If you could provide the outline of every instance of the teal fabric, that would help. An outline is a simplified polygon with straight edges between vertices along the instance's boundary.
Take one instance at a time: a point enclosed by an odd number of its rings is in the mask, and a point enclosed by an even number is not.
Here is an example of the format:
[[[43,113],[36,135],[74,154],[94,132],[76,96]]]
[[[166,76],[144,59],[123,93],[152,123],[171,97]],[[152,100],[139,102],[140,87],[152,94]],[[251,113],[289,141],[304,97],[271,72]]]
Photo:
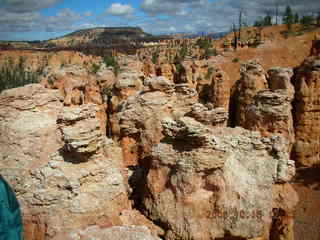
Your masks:
[[[0,240],[22,240],[22,221],[20,207],[15,195],[15,194],[6,181],[0,176]]]

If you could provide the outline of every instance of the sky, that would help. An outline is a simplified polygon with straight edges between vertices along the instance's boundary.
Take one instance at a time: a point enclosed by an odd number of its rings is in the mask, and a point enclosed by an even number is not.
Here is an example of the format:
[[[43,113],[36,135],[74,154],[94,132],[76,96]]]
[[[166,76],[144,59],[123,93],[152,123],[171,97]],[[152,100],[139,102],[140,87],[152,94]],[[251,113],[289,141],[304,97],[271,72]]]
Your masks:
[[[211,32],[221,32],[230,30],[233,22],[237,23],[239,11],[243,12],[243,21],[248,24],[252,24],[256,20],[268,14],[275,15],[275,11],[277,4],[279,9],[280,13],[284,12],[285,6],[290,5],[294,11],[302,15],[317,14],[320,10],[320,0],[130,0],[124,1],[116,0],[112,1],[102,0],[0,0],[0,40],[44,40],[61,36],[79,29],[98,27],[114,27],[125,26],[140,27],[146,32],[153,34],[186,33]]]

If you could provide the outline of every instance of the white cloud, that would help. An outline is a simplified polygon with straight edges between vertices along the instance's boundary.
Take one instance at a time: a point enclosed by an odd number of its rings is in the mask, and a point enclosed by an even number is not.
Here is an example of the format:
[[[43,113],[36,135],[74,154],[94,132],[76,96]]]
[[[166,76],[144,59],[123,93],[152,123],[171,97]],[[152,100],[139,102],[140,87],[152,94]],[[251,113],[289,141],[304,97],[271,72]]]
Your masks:
[[[274,15],[277,3],[279,5],[280,13],[284,11],[285,7],[289,4],[292,8],[294,12],[298,12],[300,16],[312,12],[320,12],[320,1],[310,0],[201,0],[142,0],[140,10],[147,14],[134,14],[135,10],[130,4],[114,3],[108,6],[107,10],[102,14],[100,19],[86,18],[93,15],[90,11],[81,14],[69,9],[65,9],[56,15],[51,17],[44,17],[38,10],[55,5],[62,0],[0,0],[0,36],[9,36],[11,32],[15,37],[21,32],[54,31],[56,32],[77,30],[83,28],[102,26],[107,22],[109,27],[114,26],[140,26],[147,32],[155,34],[177,32],[213,32],[228,31],[234,21],[236,24],[238,20],[239,9],[243,10],[244,19],[249,24],[251,24],[260,17],[264,17],[266,13]]]
[[[23,13],[37,11],[46,8],[50,7],[62,1],[63,0],[0,0],[0,8],[4,9],[7,11],[19,13]]]
[[[130,5],[118,3],[113,3],[107,10],[106,12],[112,15],[119,16],[126,16],[131,15],[134,11],[133,7]]]
[[[233,22],[237,23],[239,11],[243,10],[243,19],[247,24],[251,24],[260,17],[264,17],[266,13],[273,15],[275,14],[275,10],[277,5],[279,6],[280,15],[283,13],[286,6],[290,5],[294,12],[298,12],[301,15],[320,12],[320,1],[308,0],[234,0],[217,0],[213,1],[203,0],[143,0],[140,8],[151,16],[151,17],[143,23],[139,24],[147,31],[154,33],[162,32],[163,33],[170,32],[170,29],[166,26],[171,26],[178,30],[176,32],[188,32],[192,31],[197,32],[217,32],[230,30],[230,28]],[[162,16],[166,16],[161,22],[154,20],[151,21],[152,17]]]
[[[208,3],[208,0],[144,0],[141,5],[141,9],[145,11],[151,15],[165,14],[174,15],[185,15],[186,13],[185,8],[186,10],[186,8],[203,6]]]
[[[42,15],[38,12],[26,13],[13,13],[2,10],[0,10],[0,32],[19,32],[42,31],[49,31],[47,32],[59,31],[74,30],[76,27],[75,23],[83,19],[83,16],[69,9],[62,9],[56,16],[46,17]]]

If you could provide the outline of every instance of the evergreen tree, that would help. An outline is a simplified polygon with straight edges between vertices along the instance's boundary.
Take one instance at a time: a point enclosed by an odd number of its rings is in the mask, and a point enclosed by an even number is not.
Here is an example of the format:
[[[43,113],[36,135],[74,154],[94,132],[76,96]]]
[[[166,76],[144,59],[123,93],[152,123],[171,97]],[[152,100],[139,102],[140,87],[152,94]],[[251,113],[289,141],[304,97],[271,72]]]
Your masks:
[[[270,26],[272,25],[272,18],[269,14],[267,15],[263,18],[260,17],[260,19],[255,21],[254,24],[255,27],[259,27]]]
[[[313,21],[314,20],[312,16],[303,16],[300,20],[300,22],[303,26],[305,29],[309,28],[311,25]]]
[[[288,5],[286,8],[283,18],[283,23],[287,25],[289,30],[291,30],[291,26],[294,22],[294,16],[292,12],[291,7]]]
[[[272,17],[269,15],[265,16],[265,17],[263,21],[263,26],[271,26],[272,24]]]

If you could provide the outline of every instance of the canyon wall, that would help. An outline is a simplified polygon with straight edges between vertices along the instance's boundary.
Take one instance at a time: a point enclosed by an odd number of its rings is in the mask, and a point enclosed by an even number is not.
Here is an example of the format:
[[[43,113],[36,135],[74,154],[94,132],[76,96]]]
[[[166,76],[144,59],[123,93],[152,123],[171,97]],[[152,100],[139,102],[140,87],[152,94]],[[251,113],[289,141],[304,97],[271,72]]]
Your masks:
[[[103,66],[95,74],[84,68],[70,64],[57,69],[48,67],[44,72],[41,83],[4,91],[0,95],[0,172],[14,188],[20,201],[24,219],[25,237],[30,240],[95,238],[100,239],[133,239],[204,240],[208,239],[271,240],[317,239],[316,230],[320,219],[316,206],[319,201],[319,180],[317,176],[319,164],[319,87],[320,71],[318,42],[314,42],[313,54],[295,69],[276,67],[266,70],[258,60],[252,60],[242,64],[240,79],[233,79],[220,65],[219,60],[186,60],[177,65],[160,58],[157,66],[149,59],[140,60],[133,56],[119,58],[120,68],[119,72]]]

